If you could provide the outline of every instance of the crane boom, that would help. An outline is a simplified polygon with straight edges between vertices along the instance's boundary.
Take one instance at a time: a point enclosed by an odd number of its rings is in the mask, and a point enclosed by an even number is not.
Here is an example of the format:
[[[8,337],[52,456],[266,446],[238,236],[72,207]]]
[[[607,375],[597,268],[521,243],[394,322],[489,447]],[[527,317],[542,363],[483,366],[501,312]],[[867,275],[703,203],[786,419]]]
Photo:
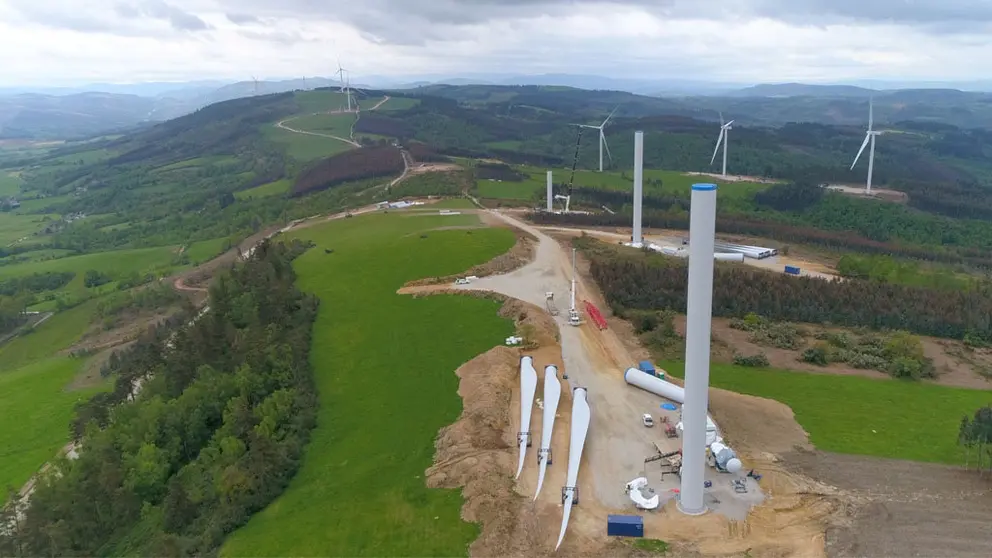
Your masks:
[[[567,188],[566,196],[571,197],[575,174],[576,169],[579,156],[580,145],[583,128],[579,126],[575,149],[575,150],[571,172]]]

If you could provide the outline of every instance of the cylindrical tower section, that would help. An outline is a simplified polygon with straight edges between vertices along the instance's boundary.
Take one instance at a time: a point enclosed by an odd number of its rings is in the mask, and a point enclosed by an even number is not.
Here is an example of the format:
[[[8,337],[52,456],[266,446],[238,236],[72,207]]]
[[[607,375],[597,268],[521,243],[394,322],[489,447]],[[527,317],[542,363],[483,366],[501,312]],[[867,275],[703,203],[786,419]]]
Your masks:
[[[638,244],[642,243],[642,208],[643,186],[643,131],[636,131],[634,141],[634,161],[633,226],[632,243]]]
[[[550,213],[553,209],[553,186],[552,171],[548,170],[546,177],[546,211]]]
[[[683,410],[683,465],[678,507],[684,513],[692,515],[703,514],[706,510],[703,498],[704,471],[706,464],[706,438],[710,352],[717,186],[713,184],[694,184],[691,191],[690,238],[688,270],[688,287],[685,382],[685,404]]]

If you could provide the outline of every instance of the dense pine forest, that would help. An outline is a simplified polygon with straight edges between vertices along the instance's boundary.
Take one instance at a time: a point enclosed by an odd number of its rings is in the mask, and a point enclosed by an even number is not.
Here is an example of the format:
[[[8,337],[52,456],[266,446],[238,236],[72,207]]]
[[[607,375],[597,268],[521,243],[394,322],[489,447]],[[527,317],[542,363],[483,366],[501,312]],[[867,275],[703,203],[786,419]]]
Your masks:
[[[219,277],[210,288],[209,311],[190,326],[179,328],[171,339],[163,333],[149,335],[106,368],[118,376],[117,389],[81,406],[72,430],[82,447],[78,460],[61,459],[39,485],[21,519],[10,506],[3,519],[9,527],[0,531],[0,556],[188,555],[211,554],[227,535],[280,494],[296,471],[314,421],[317,401],[308,361],[312,326],[318,300],[295,289],[291,262],[307,245],[260,244],[249,260]],[[115,406],[141,386],[136,403]]]
[[[992,287],[986,285],[970,290],[935,289],[853,279],[829,281],[810,277],[798,277],[731,264],[718,264],[714,273],[713,316],[742,318],[752,313],[777,321],[824,323],[849,327],[860,326],[881,330],[905,330],[913,333],[985,343],[992,342]],[[580,239],[577,243],[591,259],[590,271],[615,313],[623,316],[627,310],[671,310],[682,313],[686,312],[688,275],[685,260],[645,252],[617,251],[589,239]]]

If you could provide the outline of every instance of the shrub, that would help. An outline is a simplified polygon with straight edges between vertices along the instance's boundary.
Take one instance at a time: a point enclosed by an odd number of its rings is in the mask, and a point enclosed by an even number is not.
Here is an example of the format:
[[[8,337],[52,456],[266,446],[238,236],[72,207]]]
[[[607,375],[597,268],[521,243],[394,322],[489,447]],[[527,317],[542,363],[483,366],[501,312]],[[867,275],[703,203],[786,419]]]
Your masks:
[[[808,348],[801,354],[801,361],[820,366],[827,366],[829,363],[828,356],[828,352],[825,346],[821,345]]]
[[[770,363],[767,357],[764,353],[759,353],[754,355],[746,356],[738,354],[734,356],[733,362],[737,365],[749,367],[768,367]]]

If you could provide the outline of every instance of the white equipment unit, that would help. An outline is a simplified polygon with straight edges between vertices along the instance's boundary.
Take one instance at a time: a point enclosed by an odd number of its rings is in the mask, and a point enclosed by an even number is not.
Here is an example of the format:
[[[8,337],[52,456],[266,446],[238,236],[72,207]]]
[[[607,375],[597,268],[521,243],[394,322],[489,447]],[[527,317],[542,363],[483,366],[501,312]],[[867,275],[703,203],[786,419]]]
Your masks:
[[[536,500],[542,488],[546,472],[547,465],[552,463],[553,459],[551,447],[553,428],[561,393],[561,384],[557,376],[557,366],[549,365],[545,368],[544,391],[544,400],[541,445],[538,451],[539,473],[537,486],[534,498]]]
[[[531,446],[530,431],[530,425],[537,380],[537,375],[533,365],[533,357],[525,356],[520,359],[520,390],[521,394],[520,413],[520,431],[518,432],[519,456],[518,470],[515,478],[519,478],[523,468],[527,447]]]
[[[578,503],[577,480],[585,440],[587,436],[591,413],[587,400],[587,389],[579,387],[573,390],[573,400],[568,465],[566,477],[566,484],[562,490],[563,517],[558,540],[556,546],[556,551],[560,546],[566,532],[572,506]]]
[[[575,305],[576,295],[576,278],[575,265],[576,249],[573,247],[572,254],[572,274],[570,294],[570,303],[568,324],[572,326],[580,326],[582,322]]]
[[[723,439],[719,439],[708,446],[709,450],[708,461],[711,466],[721,472],[734,474],[740,472],[743,466],[741,461],[737,457],[734,451],[721,440]]]
[[[639,477],[626,484],[625,493],[630,497],[636,508],[644,510],[649,510],[658,509],[660,502],[660,496],[656,494],[649,496],[644,496],[648,489],[648,480],[644,477]]]
[[[696,184],[691,187],[690,246],[686,337],[685,402],[689,409],[683,411],[683,464],[678,506],[683,513],[694,515],[705,513],[706,507],[703,498],[710,357],[714,260],[712,256],[714,252],[717,188],[716,184]]]

